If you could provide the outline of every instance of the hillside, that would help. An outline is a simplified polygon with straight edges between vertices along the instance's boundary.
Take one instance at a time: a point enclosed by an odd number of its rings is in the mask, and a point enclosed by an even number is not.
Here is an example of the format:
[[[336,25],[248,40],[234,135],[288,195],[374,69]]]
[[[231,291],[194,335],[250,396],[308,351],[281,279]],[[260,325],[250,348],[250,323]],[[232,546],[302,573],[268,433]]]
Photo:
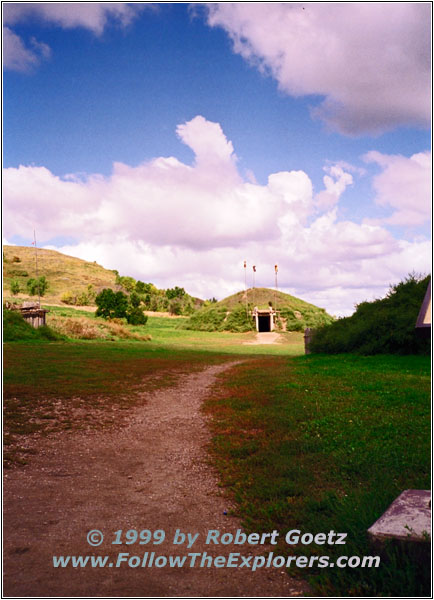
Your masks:
[[[57,251],[37,248],[38,276],[45,276],[49,284],[47,291],[44,296],[44,302],[60,303],[62,295],[68,292],[78,295],[85,292],[91,284],[97,293],[104,288],[120,289],[116,286],[116,272],[108,270],[94,262],[90,262],[77,258],[65,255]],[[5,297],[11,297],[10,286],[12,280],[16,280],[19,284],[21,292],[16,296],[20,298],[28,298],[26,283],[31,278],[36,278],[35,251],[33,247],[11,246],[3,246],[3,281]]]
[[[38,276],[46,279],[48,286],[43,296],[42,304],[65,304],[79,306],[95,305],[95,296],[105,288],[121,291],[128,295],[134,293],[138,295],[142,309],[158,312],[169,312],[176,315],[190,315],[203,304],[203,300],[190,296],[182,287],[176,286],[170,290],[159,289],[151,283],[145,283],[128,276],[120,276],[116,270],[108,270],[96,263],[65,255],[56,251],[37,248]],[[28,299],[37,300],[37,286],[33,286],[34,296],[30,295],[29,283],[36,278],[35,250],[31,247],[13,246],[3,246],[3,283],[5,300],[19,303]]]

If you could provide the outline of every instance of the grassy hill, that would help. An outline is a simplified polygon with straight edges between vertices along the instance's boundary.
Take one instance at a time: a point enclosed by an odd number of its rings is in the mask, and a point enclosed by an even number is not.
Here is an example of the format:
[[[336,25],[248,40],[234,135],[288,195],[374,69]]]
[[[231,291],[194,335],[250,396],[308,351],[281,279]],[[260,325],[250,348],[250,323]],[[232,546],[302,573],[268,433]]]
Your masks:
[[[135,291],[140,297],[141,307],[147,310],[182,315],[189,315],[205,301],[189,295],[183,288],[176,286],[172,289],[158,289],[154,284],[137,281],[130,276],[120,276],[116,270],[109,270],[96,263],[65,255],[56,251],[44,249],[37,249],[38,276],[47,278],[48,287],[41,301],[45,304],[65,304],[82,306],[94,304],[95,296],[106,287],[129,294]],[[5,299],[17,303],[27,299],[36,300],[38,295],[29,296],[28,281],[36,278],[35,248],[18,246],[4,246],[3,255],[3,282]],[[14,294],[12,289],[13,285],[18,286],[20,292]]]
[[[204,307],[193,315],[185,326],[190,329],[206,331],[235,331],[239,332],[252,330],[253,324],[246,312],[246,303],[250,312],[255,306],[259,309],[267,309],[271,305],[278,310],[277,329],[289,331],[302,331],[307,327],[317,327],[331,323],[333,319],[325,310],[291,295],[268,288],[251,288],[246,291],[239,292],[220,301]]]
[[[320,311],[325,312],[324,310],[291,295],[282,292],[267,288],[250,288],[246,291],[242,291],[228,297],[216,303],[217,306],[225,306],[228,310],[232,310],[236,307],[241,304],[245,307],[246,301],[246,296],[249,305],[255,306],[259,309],[267,309],[271,303],[273,307],[279,310],[288,308],[303,313],[307,311]]]
[[[108,270],[94,262],[90,262],[66,255],[53,250],[38,249],[37,252],[39,276],[45,276],[48,281],[49,286],[44,296],[44,302],[60,303],[63,294],[68,292],[79,294],[86,292],[88,286],[92,285],[97,294],[104,288],[120,289],[116,284],[116,272]],[[5,298],[13,297],[10,291],[11,280],[16,280],[19,284],[21,292],[16,297],[22,299],[30,297],[27,292],[27,281],[31,278],[36,278],[35,251],[33,247],[11,246],[3,246],[3,281]]]

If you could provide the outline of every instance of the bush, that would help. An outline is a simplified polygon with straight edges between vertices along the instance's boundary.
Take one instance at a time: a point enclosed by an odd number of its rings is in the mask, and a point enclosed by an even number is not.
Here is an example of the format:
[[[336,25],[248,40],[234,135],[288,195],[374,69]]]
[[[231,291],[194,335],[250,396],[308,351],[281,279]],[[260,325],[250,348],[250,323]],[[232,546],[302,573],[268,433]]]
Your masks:
[[[65,291],[61,296],[61,302],[66,304],[69,305],[75,305],[77,301],[77,299],[75,295],[70,291]]]
[[[20,285],[18,281],[19,280],[13,279],[10,283],[10,290],[12,294],[13,295],[17,295],[20,291]]]
[[[415,327],[418,314],[424,298],[430,277],[420,278],[413,274],[408,276],[405,280],[391,287],[385,298],[369,302],[362,302],[356,308],[356,312],[350,317],[342,318],[329,325],[315,331],[310,347],[311,352],[334,353],[343,353],[348,352],[366,355],[381,354],[430,354],[430,340],[422,337]]]
[[[27,286],[28,292],[31,296],[36,295],[44,296],[46,291],[48,287],[48,283],[45,277],[46,276],[42,276],[38,278],[32,278],[27,281]]]
[[[128,310],[126,317],[129,325],[146,325],[148,318],[143,312],[143,310],[138,307],[131,306]]]
[[[187,329],[203,331],[218,331],[226,318],[227,308],[219,306],[220,307],[207,307],[200,310],[193,314],[184,326]]]

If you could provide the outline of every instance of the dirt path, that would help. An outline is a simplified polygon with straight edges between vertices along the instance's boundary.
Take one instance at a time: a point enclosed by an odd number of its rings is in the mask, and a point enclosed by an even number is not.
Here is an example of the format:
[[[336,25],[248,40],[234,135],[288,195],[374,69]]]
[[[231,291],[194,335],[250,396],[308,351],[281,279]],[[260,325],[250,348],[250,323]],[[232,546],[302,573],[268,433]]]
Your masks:
[[[212,529],[235,533],[240,526],[239,519],[223,514],[232,508],[220,493],[215,474],[206,462],[205,447],[209,440],[209,431],[199,406],[219,374],[230,364],[208,367],[202,372],[182,377],[176,387],[146,396],[146,403],[132,413],[128,426],[117,431],[63,434],[60,438],[45,441],[44,449],[34,456],[29,466],[6,473],[4,488],[4,596],[75,596],[96,597],[101,596],[178,597],[259,596],[284,597],[301,595],[306,588],[303,583],[290,580],[282,569],[272,568],[253,571],[246,568],[152,567],[129,568],[125,562],[118,568],[53,568],[52,555],[108,555],[115,564],[119,551],[142,557],[146,551],[164,555],[183,555],[193,552],[227,556],[231,551],[247,555],[261,551],[257,546],[206,546],[204,542],[208,531]],[[116,530],[165,530],[166,540],[160,545],[113,545]],[[176,529],[200,535],[191,548],[172,545]],[[101,546],[93,549],[86,541],[86,533],[95,528],[104,533],[105,539]]]

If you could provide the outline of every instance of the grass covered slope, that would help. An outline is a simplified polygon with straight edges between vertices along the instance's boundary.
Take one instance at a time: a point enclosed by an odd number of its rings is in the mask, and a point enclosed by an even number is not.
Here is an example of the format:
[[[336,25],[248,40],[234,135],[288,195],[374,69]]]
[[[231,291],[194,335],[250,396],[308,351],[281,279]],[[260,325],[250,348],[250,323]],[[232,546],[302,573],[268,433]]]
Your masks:
[[[44,301],[60,303],[62,295],[68,292],[85,293],[90,284],[97,292],[104,288],[110,288],[115,289],[116,273],[106,269],[96,263],[65,255],[57,251],[37,248],[38,276],[45,276],[49,284],[47,291],[44,296]],[[34,248],[18,246],[4,246],[3,277],[4,290],[9,291],[12,279],[18,281],[22,293],[17,297],[27,296],[26,284],[29,278],[36,278],[35,252]]]
[[[254,329],[254,324],[251,318],[247,316],[246,306],[250,312],[255,306],[259,309],[267,309],[271,306],[277,309],[278,313],[276,324],[276,330],[297,331],[302,331],[307,327],[318,327],[332,322],[333,318],[323,309],[288,294],[266,288],[251,288],[246,291],[239,292],[222,300],[203,307],[200,311],[196,312],[185,325],[186,328],[202,331],[223,331],[244,332]]]
[[[415,328],[416,322],[428,285],[430,277],[421,278],[411,274],[403,281],[391,287],[385,298],[369,302],[364,302],[358,305],[355,313],[350,317],[340,319],[316,331],[310,346],[312,353],[343,353],[347,352],[367,355],[374,354],[428,354],[430,350],[430,339],[421,335]]]

